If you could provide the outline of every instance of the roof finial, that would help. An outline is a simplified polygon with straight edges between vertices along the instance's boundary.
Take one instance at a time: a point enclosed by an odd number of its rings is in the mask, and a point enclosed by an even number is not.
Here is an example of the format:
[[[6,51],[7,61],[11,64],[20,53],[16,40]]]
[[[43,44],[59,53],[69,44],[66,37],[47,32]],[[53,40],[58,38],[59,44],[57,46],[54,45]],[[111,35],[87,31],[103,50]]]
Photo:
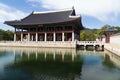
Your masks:
[[[31,14],[35,13],[34,12],[33,10]]]
[[[74,15],[75,17],[76,13],[73,5],[72,7],[72,11],[73,9],[72,15]]]
[[[72,6],[73,11],[74,10],[74,6]]]

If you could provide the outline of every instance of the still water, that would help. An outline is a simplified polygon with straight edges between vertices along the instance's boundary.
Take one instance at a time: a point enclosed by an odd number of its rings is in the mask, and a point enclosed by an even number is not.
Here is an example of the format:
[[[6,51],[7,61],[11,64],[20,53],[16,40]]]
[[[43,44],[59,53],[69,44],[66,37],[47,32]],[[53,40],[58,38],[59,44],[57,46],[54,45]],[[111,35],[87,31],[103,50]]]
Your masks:
[[[102,52],[90,51],[83,51],[71,49],[61,49],[51,48],[47,49],[41,48],[8,48],[0,47],[0,80],[120,80],[120,57],[117,56],[107,51]]]

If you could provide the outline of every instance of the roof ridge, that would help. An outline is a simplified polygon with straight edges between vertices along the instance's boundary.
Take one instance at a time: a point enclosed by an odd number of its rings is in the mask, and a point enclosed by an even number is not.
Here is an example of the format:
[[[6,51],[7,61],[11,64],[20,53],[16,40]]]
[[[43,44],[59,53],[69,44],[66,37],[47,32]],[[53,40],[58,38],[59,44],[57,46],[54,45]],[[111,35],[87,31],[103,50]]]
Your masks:
[[[72,11],[74,9],[68,8],[64,9],[54,10],[49,11],[39,12],[31,12],[34,14],[39,14],[52,13],[59,12],[70,11],[71,10]]]

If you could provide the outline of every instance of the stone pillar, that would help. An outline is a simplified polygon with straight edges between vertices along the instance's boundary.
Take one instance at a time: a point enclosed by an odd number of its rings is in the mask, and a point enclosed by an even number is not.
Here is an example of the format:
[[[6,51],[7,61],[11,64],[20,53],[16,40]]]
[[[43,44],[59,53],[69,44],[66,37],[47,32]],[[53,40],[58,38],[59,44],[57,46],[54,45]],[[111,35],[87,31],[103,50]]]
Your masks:
[[[62,42],[64,42],[64,32],[62,32]]]
[[[28,33],[28,41],[30,41],[30,33]]]
[[[16,28],[14,28],[14,32],[15,30],[14,35],[14,41],[16,41]]]
[[[36,31],[36,42],[38,42],[38,33]]]
[[[34,35],[31,35],[31,41],[35,40],[34,39]]]
[[[45,43],[47,40],[47,33],[45,31]]]
[[[21,41],[23,41],[23,33],[21,33]]]
[[[56,39],[56,35],[54,31],[53,36],[53,40],[55,43]]]
[[[74,32],[72,32],[72,41],[74,41]]]
[[[14,41],[16,41],[16,33],[14,33]]]

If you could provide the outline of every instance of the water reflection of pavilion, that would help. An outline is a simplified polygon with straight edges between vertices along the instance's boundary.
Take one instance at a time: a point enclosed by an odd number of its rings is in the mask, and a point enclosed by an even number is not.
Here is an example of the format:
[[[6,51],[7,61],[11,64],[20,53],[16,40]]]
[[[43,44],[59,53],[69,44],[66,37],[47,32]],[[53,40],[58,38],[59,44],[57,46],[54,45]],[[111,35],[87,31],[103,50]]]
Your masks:
[[[74,49],[66,49],[52,48],[11,48],[1,47],[0,50],[3,50],[12,51],[14,54],[15,59],[17,55],[18,57],[19,55],[19,59],[21,56],[21,58],[25,56],[27,58],[25,59],[30,59],[32,57],[33,59],[33,55],[35,60],[36,58],[36,61],[39,57],[43,56],[41,57],[44,57],[45,60],[50,57],[54,60],[58,57],[55,56],[59,56],[62,61],[64,61],[65,57],[67,57],[68,56],[70,60],[71,58],[71,61],[75,61],[74,60],[76,56],[76,50]]]
[[[1,46],[0,51],[5,51],[11,55],[12,55],[12,59],[13,63],[8,65],[8,66],[4,68],[7,69],[7,72],[12,68],[13,72],[20,72],[20,74],[25,75],[25,77],[23,75],[23,78],[29,76],[29,79],[27,77],[27,80],[79,80],[84,79],[83,77],[85,77],[85,78],[85,80],[90,78],[90,77],[85,75],[89,74],[87,73],[91,74],[91,70],[90,72],[89,70],[93,69],[92,72],[93,72],[92,75],[94,76],[98,76],[97,75],[100,77],[101,73],[104,75],[105,71],[107,73],[111,71],[107,70],[103,70],[106,69],[112,68],[112,73],[110,73],[110,75],[113,74],[114,70],[116,71],[116,68],[113,67],[109,67],[109,65],[112,66],[108,63],[113,63],[119,63],[120,59],[119,57],[115,55],[115,56],[109,52],[105,52],[106,54],[105,56],[103,52],[84,51],[77,51],[74,49],[66,49],[48,48],[12,48],[2,47]],[[97,56],[98,55],[100,55],[104,57],[102,61],[97,59],[93,56]],[[62,55],[64,54],[64,60],[62,56]],[[96,71],[97,72],[100,72],[96,75]],[[103,66],[102,66],[100,62],[102,62]],[[95,75],[94,73],[93,71],[94,70],[95,70]],[[17,79],[19,79],[18,77],[22,77],[20,76],[17,77]],[[92,60],[94,64],[91,63]],[[11,72],[10,72],[7,74],[11,74]],[[72,56],[72,55],[74,55],[73,59]],[[14,56],[13,58],[13,54],[14,52]],[[114,74],[115,75],[119,73]],[[104,78],[106,76],[105,74]],[[98,58],[100,57],[96,57]],[[9,79],[8,77],[7,79]],[[88,56],[85,56],[86,55]],[[85,59],[86,58],[88,59]],[[92,58],[94,59],[91,59]],[[113,62],[110,62],[111,61]],[[101,65],[98,65],[99,64]]]
[[[82,71],[83,60],[81,56],[79,55],[81,54],[77,54],[75,49],[63,49],[49,48],[43,49],[45,48],[2,48],[4,47],[0,48],[0,50],[6,50],[10,52],[10,51],[14,53],[14,63],[15,64],[11,65],[14,69],[22,69],[22,70],[27,72],[31,74],[32,79],[30,80],[59,80],[57,79],[61,80],[65,79],[70,80],[76,79],[80,80],[81,71]]]
[[[99,55],[104,56],[103,52],[89,51],[84,50],[80,51],[82,50],[70,49],[56,48],[21,48],[23,47],[19,48],[11,47],[12,48],[1,47],[0,50],[4,51],[2,50],[12,51],[14,53],[14,57],[19,56],[19,59],[21,56],[21,58],[25,56],[26,56],[26,59],[30,59],[32,56],[32,59],[34,55],[34,59],[36,59],[37,61],[38,57],[42,56],[45,60],[50,57],[51,57],[53,61],[54,60],[58,57],[55,56],[59,56],[59,57],[63,62],[65,59],[65,57],[69,57],[70,62],[71,61],[74,61],[76,57],[82,55],[83,54],[84,55],[88,55],[101,54]]]
[[[46,49],[42,48],[38,49],[40,48],[36,48],[29,50],[30,49],[26,49],[22,50],[21,48],[20,52],[20,56],[22,57],[26,56],[26,60],[28,57],[28,59],[32,58],[36,59],[36,60],[40,57],[45,60],[47,60],[49,57],[50,59],[55,61],[57,57],[58,58],[62,60],[63,61],[64,61],[66,56],[67,58],[68,56],[69,60],[74,61],[74,60],[76,56],[76,54],[75,50],[71,50],[67,49],[68,50],[64,49],[54,49],[48,48]],[[15,58],[16,56],[17,51],[15,48],[14,50]]]

